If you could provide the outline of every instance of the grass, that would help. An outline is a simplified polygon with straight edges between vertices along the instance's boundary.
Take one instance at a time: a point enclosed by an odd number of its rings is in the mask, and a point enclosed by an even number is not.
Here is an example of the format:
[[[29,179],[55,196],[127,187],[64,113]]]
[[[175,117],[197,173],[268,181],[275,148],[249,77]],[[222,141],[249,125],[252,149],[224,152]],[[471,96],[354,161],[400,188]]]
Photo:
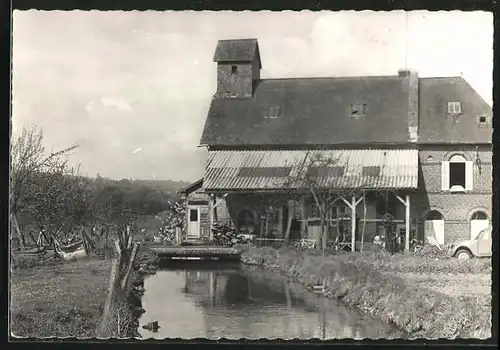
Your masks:
[[[11,332],[13,336],[28,337],[72,337],[83,338],[94,337],[100,321],[107,294],[110,272],[111,261],[88,258],[76,261],[14,269],[11,274]]]
[[[455,276],[455,283],[460,285],[460,276],[473,274],[486,276],[491,273],[491,262],[483,260],[460,261],[453,259],[426,257],[415,254],[399,254],[392,256],[381,252],[352,253],[321,256],[314,252],[297,252],[285,249],[275,250],[271,248],[250,248],[243,253],[242,261],[247,264],[258,265],[266,269],[277,271],[292,278],[308,287],[320,284],[325,285],[325,294],[329,297],[341,299],[350,306],[359,308],[397,326],[408,333],[410,338],[487,338],[491,336],[491,304],[484,299],[468,295],[461,296],[433,287],[433,283],[444,275]],[[420,276],[420,285],[415,283],[414,275]],[[428,278],[433,275],[434,281]]]

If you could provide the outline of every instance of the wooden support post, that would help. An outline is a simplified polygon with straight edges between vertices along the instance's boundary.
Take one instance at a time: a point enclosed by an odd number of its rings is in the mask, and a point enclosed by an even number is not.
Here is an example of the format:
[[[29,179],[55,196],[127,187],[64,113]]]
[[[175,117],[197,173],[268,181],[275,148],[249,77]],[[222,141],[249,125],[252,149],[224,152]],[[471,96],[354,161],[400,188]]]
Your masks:
[[[285,240],[285,245],[287,245],[289,240],[290,234],[291,226],[293,215],[292,210],[291,212],[292,204],[291,206],[289,202],[288,205],[288,212],[286,230],[284,238]]]
[[[396,198],[404,205],[405,205],[405,251],[409,252],[409,247],[410,227],[410,197],[407,193],[405,199],[401,198],[399,195],[395,194]]]
[[[356,236],[355,238],[356,228],[356,209],[357,203],[356,205],[356,200],[355,196],[352,196],[351,215],[351,233],[352,235],[351,240],[352,248],[351,246],[351,251],[354,252],[355,250],[355,242]]]
[[[406,198],[406,203],[405,222],[405,251],[407,252],[409,251],[410,229],[410,197],[407,193]]]
[[[301,210],[301,220],[302,218],[301,225],[301,238],[303,238],[302,235],[305,234],[307,235],[307,224],[305,210],[305,201],[304,197],[302,197],[300,202]]]
[[[214,225],[214,212],[216,209],[214,203],[215,205],[215,199],[216,201],[215,195],[212,194],[210,197],[209,204],[209,239],[212,240],[213,240],[213,232],[212,232]]]
[[[285,234],[285,232],[283,232],[284,224],[283,216],[284,208],[286,206],[282,205],[279,207],[278,214],[278,221],[279,233],[280,237],[275,237],[278,238],[283,238]],[[287,205],[288,207],[288,204]]]
[[[181,231],[180,227],[176,226],[175,229],[175,243],[176,245],[180,245],[181,243]]]

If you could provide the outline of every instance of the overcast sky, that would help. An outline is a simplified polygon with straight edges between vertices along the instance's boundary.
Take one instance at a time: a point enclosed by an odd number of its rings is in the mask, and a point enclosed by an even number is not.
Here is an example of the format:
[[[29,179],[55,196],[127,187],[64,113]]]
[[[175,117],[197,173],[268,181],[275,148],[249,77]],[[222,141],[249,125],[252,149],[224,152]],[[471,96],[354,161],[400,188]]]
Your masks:
[[[367,75],[395,75],[399,68],[408,67],[419,71],[420,76],[463,76],[491,106],[492,99],[493,39],[493,15],[485,12],[285,12],[179,12],[15,11],[13,22],[13,133],[35,124],[44,130],[47,146],[57,150],[77,142],[80,147],[73,157],[73,162],[80,163],[84,172],[91,176],[100,175],[119,179],[124,178],[195,180],[203,175],[205,150],[197,148],[209,104],[216,87],[216,64],[212,61],[217,39],[258,38],[262,62],[261,78]]]

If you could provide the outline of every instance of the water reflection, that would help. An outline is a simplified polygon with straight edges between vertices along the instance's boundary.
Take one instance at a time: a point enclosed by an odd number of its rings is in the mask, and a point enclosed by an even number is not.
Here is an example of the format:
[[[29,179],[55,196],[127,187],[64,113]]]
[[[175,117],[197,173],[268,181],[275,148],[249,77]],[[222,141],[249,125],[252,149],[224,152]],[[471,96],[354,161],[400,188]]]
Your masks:
[[[148,277],[145,281],[146,292],[143,297],[143,306],[146,312],[139,321],[141,325],[151,321],[158,320],[161,327],[156,334],[140,328],[139,331],[144,338],[204,338],[217,339],[222,337],[231,339],[246,338],[252,339],[265,338],[303,339],[310,338],[328,339],[337,338],[374,338],[401,337],[400,333],[385,323],[369,318],[334,301],[309,293],[305,293],[301,287],[278,278],[272,278],[255,271],[251,272],[232,267],[205,266],[203,270],[197,265],[192,266],[185,265],[158,271],[156,275]]]

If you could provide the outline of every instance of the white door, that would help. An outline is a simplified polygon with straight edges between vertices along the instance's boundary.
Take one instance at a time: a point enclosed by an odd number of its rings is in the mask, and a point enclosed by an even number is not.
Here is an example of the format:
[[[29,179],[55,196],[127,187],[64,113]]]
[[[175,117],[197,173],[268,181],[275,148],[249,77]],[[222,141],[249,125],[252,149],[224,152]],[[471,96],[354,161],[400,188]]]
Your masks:
[[[199,238],[200,236],[200,211],[199,207],[193,207],[189,206],[188,209],[188,224],[187,237],[190,238]]]
[[[431,242],[438,243],[436,244],[443,245],[444,243],[444,220],[426,220],[425,223],[425,237]]]
[[[481,231],[484,229],[489,227],[489,220],[485,220],[479,219],[481,220],[471,220],[470,225],[470,238],[471,240],[476,238],[476,237],[479,233]]]

